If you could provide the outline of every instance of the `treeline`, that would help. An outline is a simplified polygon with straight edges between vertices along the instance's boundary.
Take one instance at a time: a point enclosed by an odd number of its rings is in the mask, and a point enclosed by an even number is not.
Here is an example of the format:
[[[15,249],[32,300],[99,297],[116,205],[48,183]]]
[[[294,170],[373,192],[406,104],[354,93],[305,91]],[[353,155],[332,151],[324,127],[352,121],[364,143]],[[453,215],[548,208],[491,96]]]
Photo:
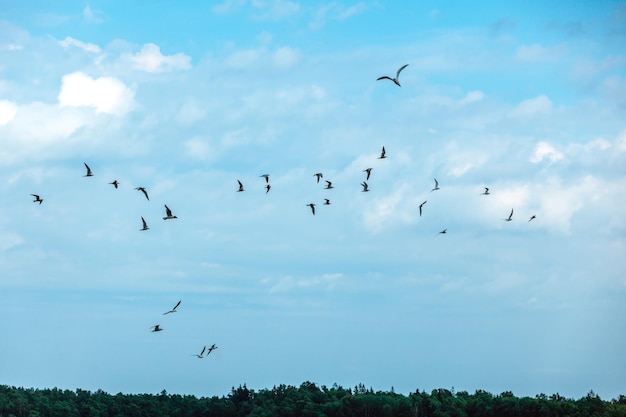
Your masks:
[[[265,416],[270,417],[358,417],[512,417],[516,416],[531,417],[626,417],[626,396],[621,395],[616,399],[605,401],[592,391],[580,399],[569,399],[556,394],[548,396],[541,394],[534,397],[516,397],[510,391],[496,395],[480,390],[472,394],[464,391],[455,392],[445,389],[435,389],[430,393],[417,391],[407,396],[390,391],[374,391],[360,384],[352,388],[318,386],[310,382],[305,382],[298,387],[285,385],[256,391],[247,388],[245,384],[231,390],[229,395],[198,398],[194,396],[170,394],[164,391],[159,394],[120,394],[112,395],[100,390],[93,392],[83,390],[29,389],[0,385],[0,417],[198,417],[202,416],[219,417]]]

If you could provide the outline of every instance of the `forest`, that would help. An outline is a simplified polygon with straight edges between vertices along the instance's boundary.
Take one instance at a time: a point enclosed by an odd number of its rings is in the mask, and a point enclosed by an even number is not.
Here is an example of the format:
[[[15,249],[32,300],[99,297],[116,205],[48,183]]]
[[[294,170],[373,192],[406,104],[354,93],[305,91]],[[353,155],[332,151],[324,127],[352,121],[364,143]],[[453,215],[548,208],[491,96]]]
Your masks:
[[[609,401],[603,400],[592,391],[580,399],[564,398],[558,394],[519,398],[509,391],[495,395],[479,389],[474,393],[444,389],[435,389],[429,393],[417,390],[407,396],[390,391],[375,391],[360,384],[352,388],[344,388],[335,384],[330,388],[306,381],[299,386],[281,385],[257,391],[249,389],[244,385],[234,389],[226,396],[200,397],[186,395],[168,394],[165,390],[158,394],[109,394],[101,390],[96,391],[20,388],[0,385],[0,417],[194,417],[198,416],[233,417],[253,416],[282,417],[310,416],[315,417],[378,417],[512,417],[516,416],[541,417],[592,417],[597,416],[626,417],[626,396],[622,395]]]

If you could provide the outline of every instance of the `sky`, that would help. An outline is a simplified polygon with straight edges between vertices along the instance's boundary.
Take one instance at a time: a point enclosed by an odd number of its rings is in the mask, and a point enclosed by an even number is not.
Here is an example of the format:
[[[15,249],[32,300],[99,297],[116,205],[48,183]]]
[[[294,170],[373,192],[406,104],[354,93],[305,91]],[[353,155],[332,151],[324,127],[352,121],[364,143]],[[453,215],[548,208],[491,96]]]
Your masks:
[[[625,1],[475,1],[340,1],[245,0],[165,2],[111,1],[12,2],[0,0],[0,202],[0,384],[22,387],[103,390],[112,393],[174,393],[201,396],[225,395],[241,384],[257,390],[281,384],[358,385],[404,393],[441,388],[532,396],[542,393],[580,398],[592,390],[606,400],[626,393],[626,22]],[[192,356],[214,342],[219,348],[203,359]],[[397,86],[388,79],[404,64]],[[177,218],[164,220],[166,203]],[[361,191],[369,167],[368,193]],[[163,315],[180,300],[176,313]],[[150,229],[141,232],[143,216]],[[148,199],[135,187],[146,187]],[[84,162],[94,173],[87,178]]]

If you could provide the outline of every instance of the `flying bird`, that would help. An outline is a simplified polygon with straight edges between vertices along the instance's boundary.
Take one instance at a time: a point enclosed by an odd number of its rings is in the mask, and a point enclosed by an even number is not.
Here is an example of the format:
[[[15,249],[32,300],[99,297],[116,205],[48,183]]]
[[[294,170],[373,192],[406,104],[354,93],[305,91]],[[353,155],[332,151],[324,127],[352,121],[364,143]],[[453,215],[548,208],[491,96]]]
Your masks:
[[[135,190],[141,191],[144,195],[149,202],[149,197],[147,192],[145,188],[143,187],[136,187]]]
[[[205,345],[202,350],[200,354],[195,354],[190,356],[196,356],[197,358],[201,358],[205,357],[203,355],[206,349],[206,345]]]
[[[422,210],[423,206],[428,202],[426,201],[425,201],[419,205],[419,214],[421,218],[422,215]]]
[[[269,174],[264,174],[259,177],[261,177],[265,178],[267,184],[268,182],[269,184]]]
[[[437,179],[435,177],[434,182],[435,180],[435,186],[431,191],[431,192],[434,191],[441,189],[439,188]]]
[[[270,191],[271,187],[271,186],[269,183],[265,186],[266,190],[266,194]]]
[[[490,193],[489,194],[489,189],[488,187],[484,187],[485,189],[486,190],[482,193],[480,194],[483,195],[489,195]]]
[[[33,203],[34,202],[38,202],[40,204],[43,202],[43,198],[42,200],[39,195],[33,194],[30,195],[34,197]]]
[[[323,174],[321,173],[317,173],[312,176],[318,177],[317,178],[317,183],[319,183],[321,177],[322,178],[323,178]]]
[[[309,206],[311,208],[313,216],[314,214],[315,216],[315,205],[314,203],[310,203],[306,205]]]
[[[240,180],[237,180],[239,187],[237,191],[238,192],[243,192],[244,190],[243,184],[242,184]]]
[[[529,222],[535,219],[536,219],[536,215],[532,215],[528,221]]]
[[[377,158],[380,159],[385,159],[386,157],[386,151],[384,146],[383,146],[381,151],[381,155]]]
[[[206,356],[207,356],[214,350],[218,348],[216,345],[217,344],[212,344],[212,346],[210,346],[207,352]]]
[[[361,183],[361,184],[363,188],[362,192],[367,192],[369,191],[368,186],[368,185],[365,181]]]
[[[332,186],[332,182],[327,180],[324,181],[327,183],[327,184],[325,188],[326,189],[331,189],[335,187]]]
[[[84,165],[85,166],[87,171],[86,173],[87,174],[83,176],[85,177],[89,177],[93,176],[92,170],[90,168],[85,162]]]
[[[175,219],[178,217],[174,215],[173,216],[171,211],[167,205],[165,205],[166,215],[166,217],[163,217],[163,220],[171,219]]]
[[[164,330],[160,327],[161,326],[157,324],[157,325],[152,326],[151,328],[153,329],[152,332],[158,332]]]
[[[108,183],[114,186],[114,188],[116,188],[117,189],[119,185],[119,182],[117,180],[113,180],[115,181]]]
[[[144,231],[149,229],[149,228],[147,224],[147,223],[143,217],[141,217],[142,221],[142,229],[139,230]]]
[[[322,204],[326,205],[330,205],[331,204],[330,200],[325,198],[324,200],[326,201]]]
[[[438,233],[438,235],[441,234],[447,234],[447,229],[444,229]]]
[[[174,307],[170,310],[162,314],[165,315],[166,315],[170,313],[175,313],[177,308],[181,303],[182,300],[179,300]]]
[[[366,181],[369,180],[371,174],[372,168],[368,168],[362,171],[365,172],[366,172]]]
[[[509,222],[512,221],[513,209],[512,209],[509,216],[508,217],[508,218],[502,220]]]
[[[387,79],[393,81],[396,85],[400,87],[401,86],[398,79],[401,71],[409,65],[407,64],[405,64],[397,70],[396,77],[394,78],[392,78],[388,76],[382,76],[377,79],[378,82],[378,80]]]

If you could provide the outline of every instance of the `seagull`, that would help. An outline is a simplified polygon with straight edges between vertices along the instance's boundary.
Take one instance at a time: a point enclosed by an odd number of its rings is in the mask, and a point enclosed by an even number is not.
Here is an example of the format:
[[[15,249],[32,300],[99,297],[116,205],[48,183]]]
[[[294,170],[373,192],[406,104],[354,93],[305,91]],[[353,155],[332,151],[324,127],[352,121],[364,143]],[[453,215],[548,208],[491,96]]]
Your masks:
[[[206,349],[206,345],[205,345],[202,350],[200,354],[195,354],[190,356],[196,356],[197,358],[201,358],[205,357],[203,355]]]
[[[528,221],[529,222],[535,219],[536,219],[536,215],[532,215]]]
[[[444,229],[438,233],[438,235],[441,234],[447,234],[447,229]]]
[[[269,183],[265,186],[266,190],[266,194],[270,191],[271,185]]]
[[[510,214],[508,218],[502,220],[509,222],[512,221],[513,209],[512,209]]]
[[[440,188],[439,188],[437,179],[435,177],[434,182],[435,180],[435,186],[431,191],[431,192],[433,191],[440,190]]]
[[[314,216],[315,214],[315,205],[314,203],[310,203],[306,205],[310,207],[311,207],[312,213]]]
[[[170,310],[162,314],[165,315],[166,315],[170,313],[175,313],[177,308],[181,303],[182,300],[179,300],[175,306]]]
[[[267,184],[268,182],[269,184],[269,174],[264,174],[259,177],[261,177],[265,178]]]
[[[366,181],[369,180],[371,174],[372,168],[368,168],[362,171],[365,172],[366,172]]]
[[[422,215],[422,210],[423,206],[428,202],[426,201],[425,201],[419,205],[419,214],[421,218]]]
[[[163,220],[171,219],[175,219],[178,217],[173,215],[172,214],[172,213],[170,209],[169,209],[167,205],[165,205],[166,215],[166,217],[163,217]]]
[[[143,217],[141,217],[143,226],[142,229],[139,230],[144,231],[149,229],[149,228],[147,224],[147,223]]]
[[[33,194],[30,195],[34,197],[33,203],[34,202],[38,202],[40,204],[43,202],[43,198],[42,200],[39,195]]]
[[[153,326],[152,328],[153,328],[152,332],[158,332],[163,330],[160,326],[160,325],[156,324],[158,325]]]
[[[325,198],[324,200],[326,201],[322,204],[326,205],[330,205],[331,204],[330,200]]]
[[[90,168],[85,162],[84,164],[85,166],[87,171],[86,175],[83,176],[88,177],[94,176],[93,175],[92,170]]]
[[[239,188],[238,188],[237,192],[243,192],[244,190],[243,184],[242,184],[240,180],[237,180],[238,184],[239,184]]]
[[[207,356],[214,350],[218,348],[215,344],[212,344],[212,346],[210,346],[207,352],[206,356]]]
[[[327,180],[324,181],[327,183],[327,184],[325,188],[326,189],[331,189],[335,187],[332,186],[332,182]]]
[[[384,145],[382,148],[380,157],[377,158],[379,159],[385,159],[386,157],[386,153]]]
[[[149,201],[149,197],[147,192],[145,188],[143,187],[136,187],[135,190],[138,190],[142,192],[145,196],[148,201]]]
[[[488,187],[484,187],[485,189],[486,190],[482,193],[480,194],[483,195],[489,195],[490,193],[489,194],[489,189]]]
[[[322,178],[323,178],[323,174],[321,173],[317,173],[312,176],[318,177],[317,178],[317,183],[319,183],[321,177]]]
[[[392,81],[398,86],[400,87],[401,86],[398,80],[400,72],[409,65],[407,64],[405,64],[397,70],[396,77],[394,78],[392,78],[388,76],[382,76],[377,79],[377,80],[388,79]]]
[[[119,182],[117,180],[113,180],[115,181],[108,183],[114,186],[114,188],[116,188],[117,189],[119,185]]]
[[[364,187],[363,188],[362,192],[367,192],[369,191],[368,186],[368,185],[365,181],[360,184]]]

